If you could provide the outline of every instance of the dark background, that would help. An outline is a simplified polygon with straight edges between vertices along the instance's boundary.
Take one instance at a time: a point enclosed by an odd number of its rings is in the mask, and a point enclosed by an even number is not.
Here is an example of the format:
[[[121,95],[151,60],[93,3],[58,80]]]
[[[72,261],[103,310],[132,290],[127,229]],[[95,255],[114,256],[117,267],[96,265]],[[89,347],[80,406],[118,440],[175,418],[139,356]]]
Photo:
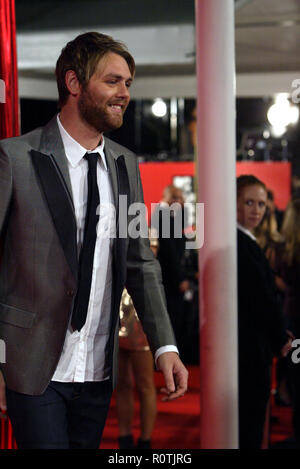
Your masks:
[[[185,99],[182,115],[178,116],[177,135],[176,141],[172,141],[170,127],[170,100],[165,100],[169,111],[164,118],[158,118],[152,115],[151,108],[153,101],[149,100],[131,100],[125,115],[123,127],[110,133],[109,136],[114,140],[135,152],[146,161],[171,161],[194,160],[194,151],[189,130],[189,124],[194,118],[192,113],[196,105],[195,99]],[[290,128],[283,137],[265,139],[262,132],[268,128],[267,112],[272,103],[272,99],[252,98],[239,98],[236,102],[237,117],[236,122],[236,137],[237,159],[259,161],[269,159],[277,161],[287,160],[292,162],[293,172],[300,177],[300,123]],[[58,110],[57,103],[53,101],[30,99],[21,99],[21,132],[25,133],[39,126],[46,124]],[[249,149],[254,151],[253,157],[248,155]],[[267,145],[268,152],[264,151]]]

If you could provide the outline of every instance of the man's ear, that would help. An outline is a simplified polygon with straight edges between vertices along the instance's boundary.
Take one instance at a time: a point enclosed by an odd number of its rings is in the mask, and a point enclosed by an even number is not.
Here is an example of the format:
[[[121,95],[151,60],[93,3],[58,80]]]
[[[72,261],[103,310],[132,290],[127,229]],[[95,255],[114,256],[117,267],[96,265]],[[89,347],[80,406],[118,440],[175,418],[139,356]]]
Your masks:
[[[65,75],[65,80],[66,86],[69,91],[71,95],[76,96],[80,92],[81,88],[81,87],[76,74],[75,71],[71,70],[68,70]]]

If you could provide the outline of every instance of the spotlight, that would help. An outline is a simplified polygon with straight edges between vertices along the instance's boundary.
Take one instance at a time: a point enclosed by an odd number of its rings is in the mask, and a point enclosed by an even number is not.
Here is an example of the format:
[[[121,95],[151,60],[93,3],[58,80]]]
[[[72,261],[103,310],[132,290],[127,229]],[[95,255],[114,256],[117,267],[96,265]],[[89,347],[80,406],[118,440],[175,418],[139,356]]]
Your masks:
[[[167,111],[167,106],[165,102],[162,99],[158,98],[158,100],[157,98],[151,108],[154,116],[159,117],[163,117],[166,115]]]
[[[267,115],[269,121],[272,126],[271,132],[275,136],[280,136],[284,134],[288,126],[292,124],[297,124],[299,117],[299,107],[291,105],[288,99],[288,94],[284,93],[280,93],[275,97],[275,102],[269,109]]]

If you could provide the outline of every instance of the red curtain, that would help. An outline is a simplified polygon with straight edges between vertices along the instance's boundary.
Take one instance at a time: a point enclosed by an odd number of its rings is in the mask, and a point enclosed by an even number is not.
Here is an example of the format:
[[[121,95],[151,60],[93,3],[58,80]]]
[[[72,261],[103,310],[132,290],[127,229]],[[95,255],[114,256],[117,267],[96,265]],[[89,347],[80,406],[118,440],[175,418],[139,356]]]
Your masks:
[[[14,0],[0,0],[0,139],[19,135],[19,112],[18,89],[17,63],[16,50],[16,37],[15,14],[15,4]]]

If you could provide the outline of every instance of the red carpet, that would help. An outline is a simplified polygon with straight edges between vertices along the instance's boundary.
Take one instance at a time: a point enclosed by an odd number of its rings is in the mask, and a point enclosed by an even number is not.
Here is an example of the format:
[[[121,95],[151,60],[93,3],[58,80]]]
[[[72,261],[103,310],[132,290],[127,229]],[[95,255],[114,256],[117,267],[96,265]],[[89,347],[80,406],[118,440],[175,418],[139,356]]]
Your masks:
[[[271,415],[276,418],[275,422],[271,423],[270,440],[270,444],[277,443],[286,439],[292,437],[293,432],[292,431],[292,411],[291,407],[279,407],[275,405],[272,410]]]
[[[200,399],[199,395],[200,389],[199,367],[195,366],[189,366],[189,392],[182,398],[176,401],[165,403],[160,401],[162,396],[159,392],[159,388],[163,385],[163,379],[161,373],[155,373],[155,381],[158,393],[157,402],[158,413],[155,428],[153,433],[152,444],[153,449],[195,449],[199,448],[200,434],[199,422],[200,412]],[[271,413],[275,421],[270,424],[270,444],[278,442],[292,436],[292,430],[291,419],[292,413],[290,407],[278,407],[273,403]],[[118,424],[116,414],[116,409],[115,398],[113,397],[106,426],[104,432],[101,448],[106,449],[118,449]],[[135,415],[133,433],[136,440],[139,435],[139,406],[137,398],[135,401]]]
[[[273,397],[271,399],[271,415],[269,445],[275,444],[288,438],[292,437],[293,433],[292,428],[292,408],[288,406],[277,406]],[[278,359],[274,358],[272,368],[272,390],[271,395],[275,396],[277,386],[278,386],[277,382],[276,373],[277,360]]]
[[[200,403],[199,391],[200,385],[198,367],[189,367],[189,392],[183,397],[173,402],[161,402],[162,394],[158,391],[163,385],[162,373],[155,373],[155,382],[157,390],[157,417],[152,439],[152,447],[156,449],[188,449],[199,448],[199,436],[200,432],[199,427]],[[118,424],[116,414],[115,398],[113,397],[108,418],[104,432],[101,447],[103,449],[117,449],[118,445],[117,441],[118,435]],[[133,433],[136,440],[139,435],[139,407],[137,399],[135,401],[135,413]]]
[[[199,449],[200,433],[199,423],[200,411],[200,388],[199,367],[193,366],[189,366],[189,392],[182,398],[173,402],[161,402],[162,395],[158,391],[163,384],[163,379],[161,373],[155,373],[155,381],[158,392],[157,401],[158,413],[152,440],[153,449]],[[292,436],[292,412],[290,407],[280,407],[272,403],[271,414],[273,418],[270,427],[270,444],[277,443]],[[118,449],[118,426],[115,399],[113,396],[101,446],[102,449]],[[1,419],[0,438],[0,449],[13,448],[13,441],[11,427],[7,425],[7,421]],[[139,435],[139,408],[138,401],[136,398],[135,403],[135,415],[133,433],[136,440]]]

